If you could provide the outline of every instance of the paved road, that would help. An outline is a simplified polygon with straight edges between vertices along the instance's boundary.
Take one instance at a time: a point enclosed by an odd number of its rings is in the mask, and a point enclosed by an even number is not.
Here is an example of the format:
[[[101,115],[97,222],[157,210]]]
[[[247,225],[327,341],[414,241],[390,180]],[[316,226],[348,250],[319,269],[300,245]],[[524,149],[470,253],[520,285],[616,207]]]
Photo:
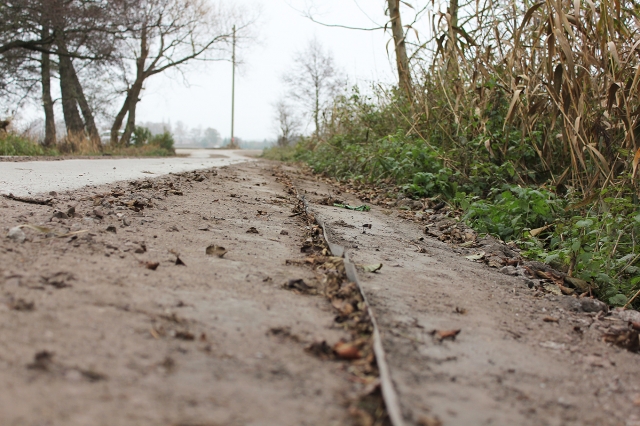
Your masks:
[[[22,196],[75,189],[90,185],[100,185],[125,180],[140,179],[145,177],[217,167],[248,161],[252,160],[244,155],[242,151],[222,150],[177,149],[177,153],[186,156],[182,157],[159,158],[85,159],[54,161],[0,162],[0,193]]]

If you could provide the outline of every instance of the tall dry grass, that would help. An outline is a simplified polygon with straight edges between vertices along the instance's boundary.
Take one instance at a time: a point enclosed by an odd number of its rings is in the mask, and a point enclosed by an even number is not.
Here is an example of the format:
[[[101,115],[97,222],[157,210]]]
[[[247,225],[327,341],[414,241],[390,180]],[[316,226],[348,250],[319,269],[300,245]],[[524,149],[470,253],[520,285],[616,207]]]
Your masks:
[[[481,0],[460,6],[458,19],[459,27],[453,27],[451,17],[445,13],[434,16],[432,28],[433,38],[414,53],[413,66],[420,86],[415,88],[417,105],[412,117],[405,118],[423,138],[460,153],[462,170],[481,157],[499,163],[509,157],[509,151],[534,150],[536,159],[522,155],[520,171],[530,169],[557,185],[570,184],[586,193],[620,179],[629,179],[635,152],[640,154],[640,108],[638,86],[640,79],[640,5],[632,1],[548,0],[535,3],[517,0],[508,3]]]

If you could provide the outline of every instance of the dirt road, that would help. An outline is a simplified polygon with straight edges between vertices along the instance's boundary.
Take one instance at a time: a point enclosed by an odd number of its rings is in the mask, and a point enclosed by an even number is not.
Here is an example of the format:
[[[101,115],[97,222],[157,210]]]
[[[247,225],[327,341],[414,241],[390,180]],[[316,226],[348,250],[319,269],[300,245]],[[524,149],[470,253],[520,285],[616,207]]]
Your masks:
[[[402,414],[402,425],[640,425],[639,355],[602,341],[603,334],[628,327],[627,322],[595,302],[540,291],[540,283],[504,274],[472,259],[477,251],[503,250],[492,241],[480,240],[463,247],[425,235],[424,223],[407,219],[407,211],[377,207],[368,212],[356,212],[317,203],[332,194],[353,205],[362,204],[357,198],[298,170],[259,160],[208,170],[84,188],[56,195],[46,206],[0,198],[0,225],[9,236],[0,241],[0,401],[0,425],[321,425],[388,424],[379,397],[378,383],[363,303],[347,282],[338,280],[341,259],[332,258],[313,219],[324,222],[329,239],[345,247],[355,264],[384,266],[375,273],[360,270],[361,286],[373,308]],[[297,194],[305,196],[311,217],[302,209]]]

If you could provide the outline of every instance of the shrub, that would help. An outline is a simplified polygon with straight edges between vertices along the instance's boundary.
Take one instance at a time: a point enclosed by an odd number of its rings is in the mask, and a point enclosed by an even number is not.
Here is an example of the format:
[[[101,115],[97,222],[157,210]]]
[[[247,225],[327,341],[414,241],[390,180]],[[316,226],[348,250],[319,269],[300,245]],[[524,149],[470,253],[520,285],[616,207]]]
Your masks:
[[[138,146],[142,146],[154,137],[151,132],[148,128],[140,126],[136,126],[134,131],[132,135],[132,141],[133,145]]]
[[[174,144],[174,140],[172,134],[166,130],[164,133],[152,136],[149,140],[149,144],[165,150],[172,155],[176,154],[175,153]]]
[[[37,143],[31,140],[12,133],[3,134],[5,135],[0,134],[0,155],[5,156],[38,156],[45,155],[46,153],[45,149]]]
[[[465,213],[463,219],[479,232],[493,234],[505,241],[515,240],[522,238],[525,230],[543,227],[547,224],[552,223],[561,212],[564,202],[558,199],[554,193],[544,189],[525,188],[514,185],[505,185],[501,189],[493,191],[486,200],[469,200],[464,193],[458,194],[456,200]]]

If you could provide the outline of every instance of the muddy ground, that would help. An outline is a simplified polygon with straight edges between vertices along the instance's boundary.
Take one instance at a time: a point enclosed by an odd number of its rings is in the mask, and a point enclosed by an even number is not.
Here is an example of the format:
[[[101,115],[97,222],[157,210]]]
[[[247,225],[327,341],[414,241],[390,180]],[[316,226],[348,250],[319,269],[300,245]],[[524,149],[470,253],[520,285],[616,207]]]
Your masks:
[[[360,271],[361,283],[375,313],[405,425],[640,425],[640,359],[629,341],[619,346],[603,341],[603,336],[628,332],[629,322],[589,299],[554,294],[532,277],[506,275],[474,258],[475,253],[501,250],[491,240],[460,244],[425,234],[424,222],[408,219],[406,210],[374,206],[370,212],[356,212],[320,204],[330,194],[356,206],[361,200],[300,170],[261,160],[217,169],[95,187],[45,196],[54,200],[47,206],[0,198],[0,227],[11,235],[0,242],[0,425],[56,426],[63,425],[348,425],[371,422],[376,416],[361,415],[363,397],[375,392],[375,381],[362,374],[355,360],[338,359],[331,347],[354,338],[323,293],[322,280],[307,249],[317,230],[300,208],[296,192],[306,197],[313,215],[325,221],[329,238],[346,247],[353,261],[365,265],[384,264],[376,273]]]

